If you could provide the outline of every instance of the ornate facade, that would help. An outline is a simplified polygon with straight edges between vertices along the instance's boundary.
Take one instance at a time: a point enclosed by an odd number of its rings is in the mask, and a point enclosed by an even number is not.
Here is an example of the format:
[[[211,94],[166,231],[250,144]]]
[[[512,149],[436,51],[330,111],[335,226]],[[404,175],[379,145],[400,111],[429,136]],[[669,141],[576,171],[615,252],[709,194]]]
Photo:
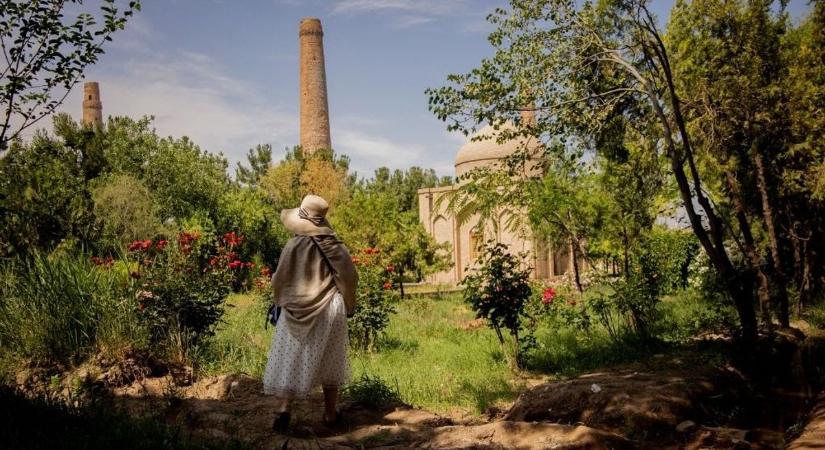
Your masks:
[[[479,250],[485,241],[492,239],[506,245],[512,253],[527,252],[530,256],[529,263],[533,270],[533,277],[537,279],[547,279],[565,274],[573,269],[569,248],[555,249],[541,240],[511,231],[507,225],[510,213],[503,212],[495,219],[495,223],[480,227],[478,215],[473,215],[463,222],[458,220],[448,207],[448,196],[457,189],[458,185],[418,190],[419,219],[427,231],[437,242],[449,244],[452,268],[432,275],[426,281],[438,284],[455,284],[461,281],[478,257]],[[500,131],[490,125],[482,129],[467,143],[460,148],[455,159],[455,174],[457,179],[474,169],[481,167],[501,169],[505,159],[521,149],[526,149],[528,153],[539,148],[536,143],[519,139],[498,143],[497,138]],[[527,162],[524,169],[526,175],[534,175],[540,166]],[[507,123],[504,128],[515,126]]]

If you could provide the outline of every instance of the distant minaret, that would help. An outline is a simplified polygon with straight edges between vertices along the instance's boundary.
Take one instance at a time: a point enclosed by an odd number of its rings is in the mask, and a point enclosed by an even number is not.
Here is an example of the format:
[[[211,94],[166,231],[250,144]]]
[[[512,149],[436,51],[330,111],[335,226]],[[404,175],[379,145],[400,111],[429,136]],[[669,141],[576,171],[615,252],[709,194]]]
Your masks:
[[[102,110],[102,104],[100,100],[100,94],[98,82],[86,82],[84,85],[83,112],[83,125],[90,128],[98,129],[102,128],[103,123]]]
[[[331,143],[326,82],[323,43],[323,32],[319,18],[303,18],[300,23],[299,35],[300,45],[300,144],[305,154],[311,154],[320,149],[331,149]]]

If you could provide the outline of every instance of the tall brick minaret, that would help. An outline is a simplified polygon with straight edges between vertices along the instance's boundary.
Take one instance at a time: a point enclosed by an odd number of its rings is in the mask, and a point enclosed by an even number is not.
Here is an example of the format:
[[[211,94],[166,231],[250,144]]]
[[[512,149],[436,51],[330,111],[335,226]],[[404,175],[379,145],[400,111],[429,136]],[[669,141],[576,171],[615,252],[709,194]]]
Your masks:
[[[87,127],[97,129],[101,129],[103,124],[102,109],[102,104],[100,100],[100,94],[98,82],[86,82],[84,85],[84,95],[82,104],[83,108],[83,119],[82,124]]]
[[[299,35],[300,45],[300,144],[305,154],[311,154],[318,149],[331,149],[331,143],[326,82],[323,43],[323,32],[319,18],[303,18],[300,23]]]

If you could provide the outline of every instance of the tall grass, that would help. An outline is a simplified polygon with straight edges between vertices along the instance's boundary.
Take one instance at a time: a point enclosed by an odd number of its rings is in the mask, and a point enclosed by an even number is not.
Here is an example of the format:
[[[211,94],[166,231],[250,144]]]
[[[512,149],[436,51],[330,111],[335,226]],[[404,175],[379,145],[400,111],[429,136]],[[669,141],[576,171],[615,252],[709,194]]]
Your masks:
[[[260,377],[264,369],[271,339],[274,331],[273,327],[264,328],[264,321],[266,310],[265,304],[253,295],[234,294],[226,300],[226,313],[217,328],[216,335],[202,347],[199,356],[200,369],[205,373],[211,375],[225,373],[244,373],[254,376]]]
[[[59,252],[52,255],[37,254],[28,259],[15,261],[4,266],[0,296],[0,348],[34,364],[71,364],[95,352],[102,351],[117,356],[128,348],[142,345],[145,341],[145,333],[138,320],[136,300],[128,284],[128,270],[124,268],[103,268],[94,266],[87,255]]]

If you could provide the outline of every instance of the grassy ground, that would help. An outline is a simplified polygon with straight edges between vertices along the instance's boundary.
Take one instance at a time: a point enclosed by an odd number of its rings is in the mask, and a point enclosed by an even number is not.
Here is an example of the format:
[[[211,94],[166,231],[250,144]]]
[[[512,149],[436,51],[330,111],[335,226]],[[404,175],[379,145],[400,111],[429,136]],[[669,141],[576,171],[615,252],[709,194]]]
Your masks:
[[[489,407],[503,405],[512,401],[531,379],[571,375],[603,365],[641,358],[663,350],[632,342],[617,342],[598,330],[584,335],[576,330],[555,324],[544,324],[537,330],[538,346],[530,360],[530,370],[518,373],[512,371],[493,331],[480,323],[473,322],[474,315],[457,293],[439,298],[411,298],[401,301],[384,338],[373,353],[354,352],[350,355],[354,380],[381,381],[399,394],[403,401],[438,412],[479,414]],[[203,350],[202,368],[206,374],[241,372],[261,377],[273,329],[264,330],[264,308],[251,296],[235,295],[230,298],[225,320],[210,346]]]

